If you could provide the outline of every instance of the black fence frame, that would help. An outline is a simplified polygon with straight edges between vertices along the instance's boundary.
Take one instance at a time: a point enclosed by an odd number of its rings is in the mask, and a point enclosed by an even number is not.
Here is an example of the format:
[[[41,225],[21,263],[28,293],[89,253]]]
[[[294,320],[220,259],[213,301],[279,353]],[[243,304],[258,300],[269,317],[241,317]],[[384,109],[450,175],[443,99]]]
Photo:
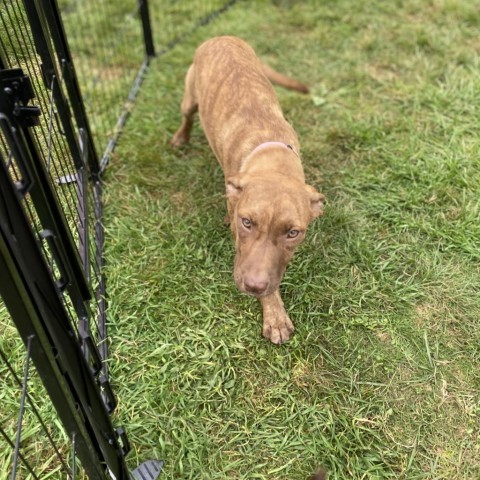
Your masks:
[[[55,409],[72,443],[73,457],[70,468],[56,451],[68,475],[75,479],[77,468],[77,456],[87,476],[93,479],[113,478],[127,480],[131,478],[124,459],[130,448],[124,427],[114,428],[110,416],[117,404],[108,376],[105,313],[106,303],[105,282],[103,276],[103,239],[101,191],[101,170],[62,21],[56,0],[24,0],[23,5],[36,49],[41,61],[41,71],[45,85],[50,94],[76,174],[59,181],[76,183],[79,241],[76,245],[46,169],[31,130],[39,123],[40,109],[30,103],[34,98],[31,80],[20,67],[12,68],[7,59],[0,57],[0,131],[10,151],[8,157],[0,160],[0,270],[2,274],[0,292],[27,350],[24,375],[22,379],[12,372],[22,391],[15,444],[2,429],[0,433],[14,451],[12,478],[16,478],[17,465],[20,461],[35,479],[35,471],[20,452],[23,416],[28,398],[29,365],[33,362]],[[146,45],[146,58],[140,70],[141,76],[154,53],[146,0],[139,0]],[[87,239],[94,235],[96,245],[95,260],[100,279],[93,292],[90,277],[90,253]],[[27,196],[41,224],[38,230],[33,229],[25,207]],[[153,461],[148,466],[149,478],[157,478],[162,463]],[[74,326],[65,308],[67,295],[79,323]],[[53,255],[49,263],[46,258],[41,244],[45,242]],[[89,306],[93,294],[98,300],[98,312],[93,312]],[[92,196],[94,213],[88,211],[87,190]],[[90,325],[93,320],[98,327],[97,338],[93,338]],[[96,218],[93,226],[87,221],[90,213]]]
[[[87,362],[59,296],[60,285],[53,280],[21,205],[21,186],[13,185],[3,162],[0,173],[0,231],[0,269],[4,274],[1,291],[8,309],[27,348],[27,365],[31,357],[34,362],[50,397],[62,421],[70,435],[83,467],[90,478],[105,478],[104,464],[108,466],[117,479],[129,479],[123,455],[128,452],[128,444],[121,431],[113,429],[108,411],[96,383],[95,373]],[[2,129],[10,129],[14,143],[19,149],[16,154],[21,155],[24,131],[18,133],[3,114],[0,118]],[[19,417],[16,449],[21,438],[22,408]],[[26,373],[22,387],[26,391],[28,377]],[[92,345],[87,342],[82,346],[88,345],[89,353]],[[123,445],[118,442],[121,436]]]

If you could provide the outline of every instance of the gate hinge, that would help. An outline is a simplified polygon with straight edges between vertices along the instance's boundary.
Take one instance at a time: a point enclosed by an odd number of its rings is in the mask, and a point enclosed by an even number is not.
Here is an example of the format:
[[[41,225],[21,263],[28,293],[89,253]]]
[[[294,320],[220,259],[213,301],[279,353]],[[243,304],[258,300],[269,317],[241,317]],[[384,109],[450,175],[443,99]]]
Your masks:
[[[40,122],[39,117],[41,113],[40,107],[33,105],[27,105],[29,101],[35,97],[34,92],[30,78],[24,74],[21,68],[0,70],[0,112],[8,117],[12,123],[16,123],[23,127],[37,126]]]

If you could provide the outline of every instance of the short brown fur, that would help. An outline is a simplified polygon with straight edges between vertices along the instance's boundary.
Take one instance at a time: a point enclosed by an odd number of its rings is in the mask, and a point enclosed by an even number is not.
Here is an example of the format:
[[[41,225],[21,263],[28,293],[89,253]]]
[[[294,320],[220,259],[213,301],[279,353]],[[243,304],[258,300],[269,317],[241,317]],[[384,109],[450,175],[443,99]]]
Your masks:
[[[309,223],[323,212],[323,196],[306,183],[299,155],[300,147],[296,133],[284,117],[270,81],[304,93],[309,91],[304,84],[283,75],[262,64],[248,44],[236,37],[216,37],[204,43],[198,48],[185,80],[185,92],[181,107],[183,123],[171,141],[173,147],[188,143],[194,115],[198,111],[203,130],[214,153],[224,171],[226,188],[228,219],[236,244],[234,279],[240,290],[258,297],[263,307],[263,335],[278,345],[288,340],[293,330],[293,325],[284,308],[278,287],[288,262],[303,239]]]

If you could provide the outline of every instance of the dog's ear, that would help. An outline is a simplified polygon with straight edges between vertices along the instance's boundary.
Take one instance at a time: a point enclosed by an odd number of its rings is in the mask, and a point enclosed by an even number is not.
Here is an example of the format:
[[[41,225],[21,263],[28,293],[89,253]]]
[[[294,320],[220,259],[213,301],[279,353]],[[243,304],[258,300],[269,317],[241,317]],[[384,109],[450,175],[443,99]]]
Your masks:
[[[311,218],[313,219],[319,216],[323,215],[324,211],[323,210],[324,206],[325,196],[317,191],[315,188],[307,184],[305,187],[309,195],[310,200]]]
[[[247,174],[241,173],[227,179],[226,186],[226,198],[232,201],[235,202],[239,199],[244,188],[247,182]]]

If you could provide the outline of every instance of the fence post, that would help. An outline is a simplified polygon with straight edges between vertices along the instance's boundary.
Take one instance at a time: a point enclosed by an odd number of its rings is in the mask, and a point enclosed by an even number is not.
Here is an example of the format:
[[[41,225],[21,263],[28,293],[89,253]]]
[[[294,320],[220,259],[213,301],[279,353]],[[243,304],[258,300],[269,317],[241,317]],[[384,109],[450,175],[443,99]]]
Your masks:
[[[146,54],[148,59],[155,56],[155,51],[152,32],[151,25],[149,10],[148,0],[138,0],[139,7],[139,11],[141,18],[143,30],[145,46]]]

